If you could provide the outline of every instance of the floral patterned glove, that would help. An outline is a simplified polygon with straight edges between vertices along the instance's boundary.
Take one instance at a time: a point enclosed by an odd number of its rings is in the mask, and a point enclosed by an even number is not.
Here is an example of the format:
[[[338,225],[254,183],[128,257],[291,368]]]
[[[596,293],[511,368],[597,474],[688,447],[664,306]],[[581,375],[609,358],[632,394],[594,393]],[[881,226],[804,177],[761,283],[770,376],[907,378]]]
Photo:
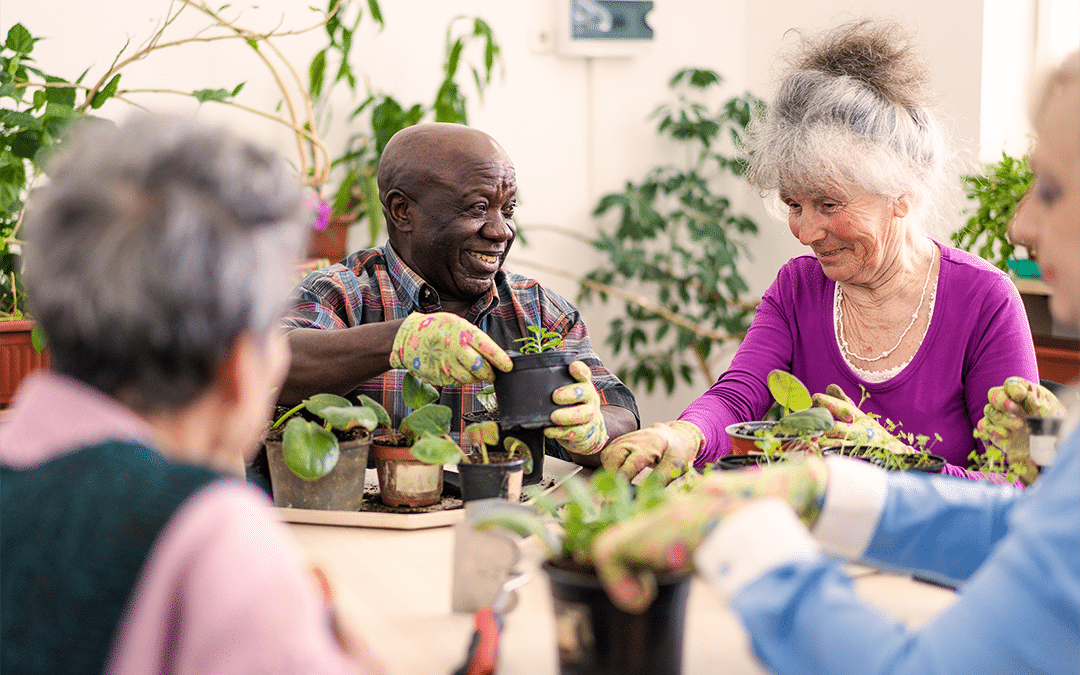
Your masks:
[[[600,395],[591,381],[591,371],[588,365],[581,361],[574,361],[569,366],[570,375],[576,380],[578,384],[566,385],[555,390],[552,395],[553,401],[561,407],[551,413],[551,422],[557,426],[545,428],[544,432],[545,436],[555,440],[569,452],[582,455],[594,454],[600,451],[609,440],[602,412]]]
[[[703,432],[692,422],[677,420],[661,423],[656,423],[646,428],[623,435],[611,442],[602,452],[601,457],[604,468],[621,473],[632,481],[645,467],[655,466],[654,472],[659,473],[665,485],[692,466],[705,441]]]
[[[1010,464],[1024,463],[1027,459],[1029,435],[1026,424],[1026,416],[1049,417],[1064,417],[1065,409],[1052,392],[1040,385],[1019,377],[1010,377],[1000,386],[991,388],[988,393],[989,402],[984,408],[984,416],[977,424],[976,435],[1004,451]]]
[[[792,461],[765,467],[709,474],[689,491],[677,494],[661,506],[602,532],[595,541],[594,554],[597,571],[612,601],[626,611],[636,613],[644,611],[656,596],[656,572],[686,573],[692,571],[693,552],[717,523],[749,501],[768,496],[783,498],[809,527],[815,522],[822,508],[827,480],[827,467],[822,458],[811,456],[802,461]]]
[[[868,445],[883,447],[896,454],[907,454],[916,452],[913,448],[891,434],[871,416],[861,411],[837,384],[829,384],[825,392],[812,395],[813,406],[827,409],[837,421],[831,430],[825,433],[826,437]],[[821,446],[827,446],[828,442],[822,442]]]
[[[512,370],[512,362],[504,350],[475,325],[452,313],[439,312],[430,314],[414,313],[404,320],[395,337],[390,358],[391,367],[406,369],[422,379],[437,386],[472,383],[478,381],[490,382],[494,380],[493,366],[505,372]]]

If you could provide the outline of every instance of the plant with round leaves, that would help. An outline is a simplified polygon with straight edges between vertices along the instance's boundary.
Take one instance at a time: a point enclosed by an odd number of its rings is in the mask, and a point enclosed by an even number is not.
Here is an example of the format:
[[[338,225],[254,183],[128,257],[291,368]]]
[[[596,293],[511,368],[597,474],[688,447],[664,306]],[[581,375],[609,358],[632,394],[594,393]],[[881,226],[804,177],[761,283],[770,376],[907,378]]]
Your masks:
[[[483,464],[491,464],[487,446],[497,445],[499,441],[499,430],[496,421],[486,420],[467,425],[463,431],[463,438],[468,445],[474,448],[479,448]],[[527,445],[518,438],[508,436],[503,441],[503,446],[507,454],[508,461],[520,456],[524,457],[525,461],[524,469],[525,473],[531,472],[533,468],[532,456]]]
[[[326,393],[313,395],[279,417],[270,428],[275,429],[285,424],[282,440],[282,448],[285,461],[290,470],[300,478],[311,481],[329,474],[336,466],[340,457],[340,441],[335,431],[343,433],[359,428],[371,431],[381,424],[389,426],[390,422],[388,414],[382,405],[365,395],[360,395],[360,405],[354,405],[343,397]],[[321,424],[296,415],[303,410],[322,420]]]
[[[410,454],[415,458],[427,464],[455,464],[461,462],[462,451],[449,435],[452,413],[449,407],[435,403],[440,393],[431,385],[408,373],[403,380],[403,397],[406,405],[414,410],[401,421],[399,432],[406,444],[410,446]]]

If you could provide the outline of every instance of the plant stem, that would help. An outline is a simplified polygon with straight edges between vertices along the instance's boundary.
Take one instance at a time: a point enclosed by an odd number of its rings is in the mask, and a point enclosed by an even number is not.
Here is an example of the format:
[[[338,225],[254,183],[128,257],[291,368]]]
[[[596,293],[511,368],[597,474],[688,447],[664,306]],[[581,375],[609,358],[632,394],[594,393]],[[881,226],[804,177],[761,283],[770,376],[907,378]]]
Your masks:
[[[305,404],[302,402],[296,406],[285,413],[275,421],[271,428],[274,429],[278,428],[286,419],[290,417],[301,409],[305,407]]]

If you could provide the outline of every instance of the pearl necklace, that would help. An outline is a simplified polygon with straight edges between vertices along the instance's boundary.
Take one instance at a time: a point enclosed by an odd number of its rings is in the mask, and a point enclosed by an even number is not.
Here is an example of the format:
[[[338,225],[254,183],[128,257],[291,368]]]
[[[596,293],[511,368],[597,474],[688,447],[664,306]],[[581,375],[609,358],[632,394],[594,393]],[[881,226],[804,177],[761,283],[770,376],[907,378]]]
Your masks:
[[[836,287],[838,293],[834,296],[836,323],[840,345],[843,352],[849,357],[867,362],[875,362],[886,358],[898,348],[917,320],[920,311],[923,305],[934,265],[934,256],[932,255],[926,278],[922,290],[920,301],[912,315],[909,323],[893,347],[883,352],[879,357],[869,358],[858,355],[851,351],[844,335],[843,324],[843,312],[841,304],[843,293],[841,285],[837,282]]]

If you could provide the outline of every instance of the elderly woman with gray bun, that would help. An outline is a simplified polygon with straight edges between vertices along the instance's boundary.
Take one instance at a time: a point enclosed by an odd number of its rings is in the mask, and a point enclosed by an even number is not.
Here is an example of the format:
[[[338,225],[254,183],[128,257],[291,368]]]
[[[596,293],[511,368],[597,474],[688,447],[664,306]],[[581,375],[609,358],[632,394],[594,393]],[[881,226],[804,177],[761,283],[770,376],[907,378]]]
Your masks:
[[[291,356],[278,324],[310,221],[296,176],[282,160],[226,132],[205,129],[185,120],[142,116],[117,127],[103,121],[80,129],[50,172],[50,182],[32,195],[26,221],[26,282],[35,317],[49,339],[52,368],[23,382],[0,430],[2,588],[0,592],[1,671],[25,673],[100,672],[119,674],[353,673],[378,671],[359,640],[331,628],[326,602],[261,490],[226,475],[254,451]]]
[[[932,451],[947,458],[946,474],[967,476],[968,455],[977,447],[972,435],[984,412],[988,391],[1013,376],[1038,382],[1033,344],[1020,297],[1007,276],[980,258],[935,242],[925,232],[950,202],[945,186],[960,183],[947,169],[949,155],[940,126],[930,111],[927,73],[903,29],[889,22],[859,21],[804,39],[764,116],[753,123],[748,144],[751,182],[783,203],[792,235],[813,252],[786,262],[763,298],[753,323],[726,373],[675,420],[620,437],[604,451],[603,464],[631,476],[652,464],[668,478],[691,465],[704,466],[731,452],[727,425],[762,418],[772,401],[765,379],[774,368],[793,373],[838,420],[875,433],[882,443],[901,453],[912,449],[886,432],[867,412],[902,425],[903,432],[941,438]],[[866,392],[865,413],[856,406]]]

